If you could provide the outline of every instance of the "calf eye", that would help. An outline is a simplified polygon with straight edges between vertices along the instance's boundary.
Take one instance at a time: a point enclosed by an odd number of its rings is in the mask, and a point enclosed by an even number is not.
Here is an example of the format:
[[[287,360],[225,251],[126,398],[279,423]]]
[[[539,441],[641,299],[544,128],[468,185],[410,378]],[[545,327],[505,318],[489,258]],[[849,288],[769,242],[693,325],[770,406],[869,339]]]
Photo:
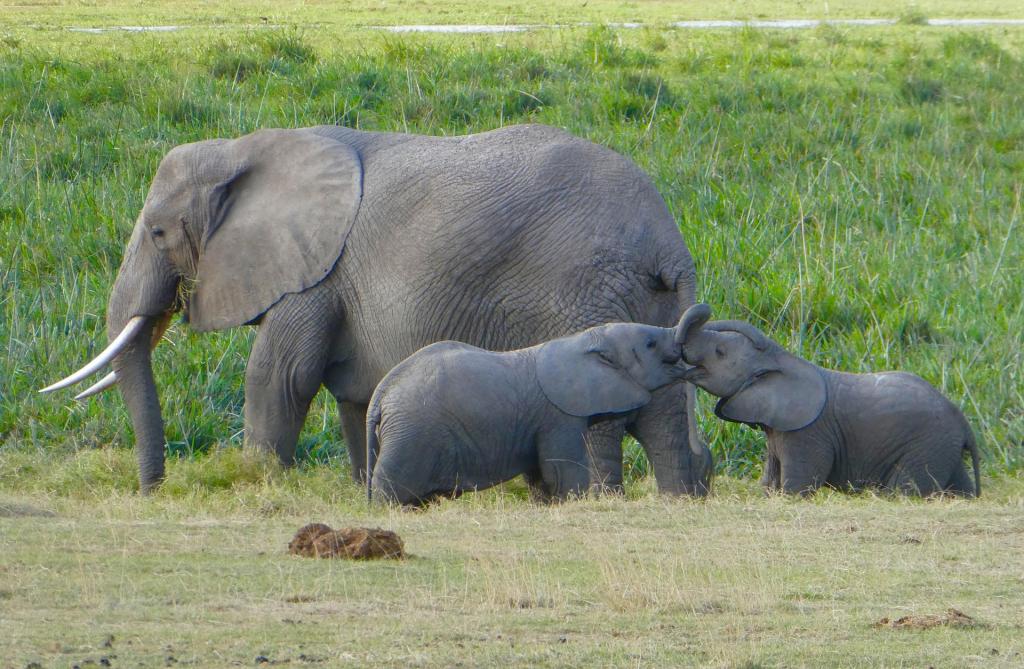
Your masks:
[[[165,233],[163,229],[158,227],[152,229],[152,235],[157,238],[159,238],[163,237]]]

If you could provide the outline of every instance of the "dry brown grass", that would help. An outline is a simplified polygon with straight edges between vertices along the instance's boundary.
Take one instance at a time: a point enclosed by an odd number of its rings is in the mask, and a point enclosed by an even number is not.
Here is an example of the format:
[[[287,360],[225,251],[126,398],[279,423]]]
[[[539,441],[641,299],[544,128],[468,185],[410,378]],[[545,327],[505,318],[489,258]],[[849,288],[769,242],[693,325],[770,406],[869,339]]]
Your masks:
[[[442,503],[420,513],[366,507],[350,483],[329,483],[347,493],[329,499],[320,492],[338,472],[313,469],[185,495],[165,493],[150,499],[99,490],[68,497],[0,485],[0,506],[34,508],[38,513],[0,516],[0,666],[60,666],[104,659],[125,666],[254,664],[259,658],[296,665],[493,666],[499,663],[542,666],[1019,666],[1024,660],[1024,480],[989,481],[984,499],[927,501],[823,493],[808,501],[763,496],[751,483],[722,479],[710,501],[672,500],[631,490],[632,499],[604,498],[544,508],[499,491]],[[296,527],[318,517],[333,525],[382,526],[401,534],[410,556],[402,561],[359,562],[297,559],[284,548]],[[881,618],[941,615],[952,607],[966,614],[975,624],[915,629],[875,627]]]

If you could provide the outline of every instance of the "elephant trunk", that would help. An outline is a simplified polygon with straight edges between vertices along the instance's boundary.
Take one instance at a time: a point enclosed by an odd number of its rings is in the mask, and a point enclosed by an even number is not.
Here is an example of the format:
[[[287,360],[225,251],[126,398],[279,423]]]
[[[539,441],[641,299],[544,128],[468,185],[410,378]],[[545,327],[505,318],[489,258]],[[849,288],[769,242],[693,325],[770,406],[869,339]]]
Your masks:
[[[139,464],[141,489],[145,494],[157,485],[164,475],[164,426],[151,363],[151,351],[167,326],[176,305],[178,275],[155,247],[141,224],[136,229],[121,266],[108,303],[107,316],[108,336],[113,339],[126,328],[126,324],[141,317],[142,324],[138,333],[112,361],[115,376],[131,418],[136,439],[136,454]]]
[[[683,314],[674,330],[674,336],[675,342],[679,349],[681,357],[687,362],[693,363],[692,357],[688,355],[686,344],[692,341],[692,336],[709,320],[711,313],[707,304],[699,303],[688,308]]]
[[[112,364],[114,371],[75,398],[83,398],[118,383],[131,415],[137,440],[136,449],[139,462],[142,491],[147,492],[159,482],[164,472],[164,443],[163,422],[151,366],[151,351],[163,333],[177,304],[178,274],[155,247],[141,222],[136,227],[123,261],[108,304],[107,325],[110,344],[98,355],[78,371],[64,379],[45,388],[40,392],[49,392],[72,385],[94,374],[108,364]]]
[[[162,480],[164,473],[164,425],[152,370],[149,339],[155,324],[155,319],[147,319],[140,335],[114,360],[113,365],[119,387],[131,417],[136,438],[136,454],[139,466],[141,488],[144,493],[148,492]]]

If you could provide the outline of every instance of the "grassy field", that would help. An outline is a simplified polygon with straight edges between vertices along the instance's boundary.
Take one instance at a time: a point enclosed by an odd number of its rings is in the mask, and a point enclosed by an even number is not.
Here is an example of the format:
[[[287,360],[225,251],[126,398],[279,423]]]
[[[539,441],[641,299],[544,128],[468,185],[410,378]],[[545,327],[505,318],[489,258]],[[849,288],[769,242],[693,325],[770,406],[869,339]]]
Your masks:
[[[981,501],[921,501],[821,493],[811,501],[762,497],[752,483],[720,478],[716,496],[709,501],[667,500],[633,485],[629,499],[609,498],[549,507],[526,504],[519,490],[483,493],[414,513],[368,510],[353,486],[338,483],[336,472],[323,465],[272,476],[229,451],[199,462],[175,462],[165,489],[148,499],[133,494],[134,462],[124,450],[92,451],[41,474],[42,459],[26,454],[0,461],[0,667],[47,666],[211,666],[277,664],[292,666],[481,667],[509,664],[517,666],[902,667],[1019,667],[1024,660],[1024,479],[999,479]],[[400,562],[350,563],[291,557],[285,547],[297,528],[310,521],[388,527],[403,536],[410,558]],[[883,619],[944,614],[951,607],[972,618],[968,625],[893,629],[876,625]]]
[[[315,4],[0,3],[0,667],[53,666],[258,663],[430,666],[514,664],[625,666],[1020,666],[1024,597],[1024,353],[1024,250],[1020,229],[1024,139],[1024,27],[942,29],[916,25],[922,16],[1012,16],[1013,4],[932,2],[894,9],[882,3],[702,3],[473,4],[359,3],[351,13]],[[252,333],[243,329],[201,337],[176,324],[154,357],[172,456],[167,484],[152,499],[137,498],[129,422],[116,392],[80,405],[33,392],[87,360],[105,338],[102,314],[127,236],[160,156],[177,143],[271,127],[335,123],[365,128],[455,135],[521,122],[551,123],[621,151],[650,173],[679,223],[698,264],[700,295],[722,317],[749,318],[793,350],[824,365],[852,371],[903,369],[921,374],[963,407],[983,446],[985,496],[980,502],[907,500],[822,493],[808,502],[762,497],[755,487],[764,443],[760,433],[712,419],[705,397],[700,420],[719,463],[715,495],[706,503],[658,498],[637,445],[627,444],[628,496],[546,508],[530,506],[518,484],[413,514],[367,508],[348,477],[333,401],[318,397],[302,437],[299,469],[273,475],[239,455],[243,369]],[[423,22],[547,22],[904,15],[900,26],[799,31],[692,31],[593,27],[488,36],[391,35],[355,26]],[[387,526],[401,533],[414,557],[396,565],[305,561],[283,554],[292,531],[311,520]],[[942,613],[953,606],[975,619],[973,626],[913,630],[872,627],[880,618]],[[195,25],[182,32],[80,34],[48,27],[126,24]]]
[[[1024,461],[1023,284],[1020,235],[1021,171],[1024,166],[1024,29],[952,31],[913,25],[879,29],[704,32],[590,29],[496,36],[399,36],[356,31],[340,42],[330,30],[275,30],[182,34],[10,33],[0,44],[0,279],[4,288],[0,311],[0,433],[4,449],[39,448],[60,452],[131,442],[117,393],[75,406],[66,395],[39,397],[33,391],[84,362],[104,338],[102,314],[124,243],[160,156],[177,143],[216,136],[234,136],[262,127],[336,123],[366,128],[450,135],[532,120],[558,125],[628,154],[652,175],[689,242],[699,271],[700,295],[723,317],[749,318],[796,352],[822,364],[852,371],[905,369],[923,375],[964,408],[982,443],[990,471],[1016,471]],[[155,356],[172,453],[187,453],[240,438],[241,372],[252,332],[241,329],[201,338],[176,325]],[[761,435],[711,419],[704,423],[723,471],[748,475],[759,468]],[[334,404],[320,397],[301,443],[304,455],[322,459],[340,449]]]

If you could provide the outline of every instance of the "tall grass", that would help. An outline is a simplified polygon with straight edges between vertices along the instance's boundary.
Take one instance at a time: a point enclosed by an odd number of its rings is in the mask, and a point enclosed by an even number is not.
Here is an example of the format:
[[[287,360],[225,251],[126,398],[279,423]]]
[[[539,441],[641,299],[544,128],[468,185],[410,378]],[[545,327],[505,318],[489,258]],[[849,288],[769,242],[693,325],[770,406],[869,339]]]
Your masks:
[[[102,340],[105,302],[127,236],[160,157],[178,143],[272,127],[337,124],[365,129],[442,134],[473,132],[526,121],[557,125],[628,154],[652,176],[678,222],[698,265],[701,295],[720,317],[748,318],[791,349],[821,364],[851,371],[903,369],[923,375],[964,408],[983,445],[989,470],[1018,470],[1024,463],[1024,411],[1021,202],[1024,161],[1024,31],[950,33],[905,25],[883,30],[825,28],[800,34],[748,31],[702,34],[654,30],[619,32],[606,28],[494,37],[345,36],[295,30],[69,37],[46,43],[8,36],[0,44],[0,450],[63,452],[132,443],[129,425],[116,392],[80,405],[33,392],[87,359]],[[199,337],[176,325],[154,357],[172,452],[183,456],[240,440],[243,368],[252,333],[243,329]],[[723,471],[756,475],[763,445],[759,433],[708,418],[702,422]],[[321,395],[312,410],[299,446],[304,460],[334,459],[343,454],[333,402]],[[647,465],[631,445],[629,471],[641,477]]]

